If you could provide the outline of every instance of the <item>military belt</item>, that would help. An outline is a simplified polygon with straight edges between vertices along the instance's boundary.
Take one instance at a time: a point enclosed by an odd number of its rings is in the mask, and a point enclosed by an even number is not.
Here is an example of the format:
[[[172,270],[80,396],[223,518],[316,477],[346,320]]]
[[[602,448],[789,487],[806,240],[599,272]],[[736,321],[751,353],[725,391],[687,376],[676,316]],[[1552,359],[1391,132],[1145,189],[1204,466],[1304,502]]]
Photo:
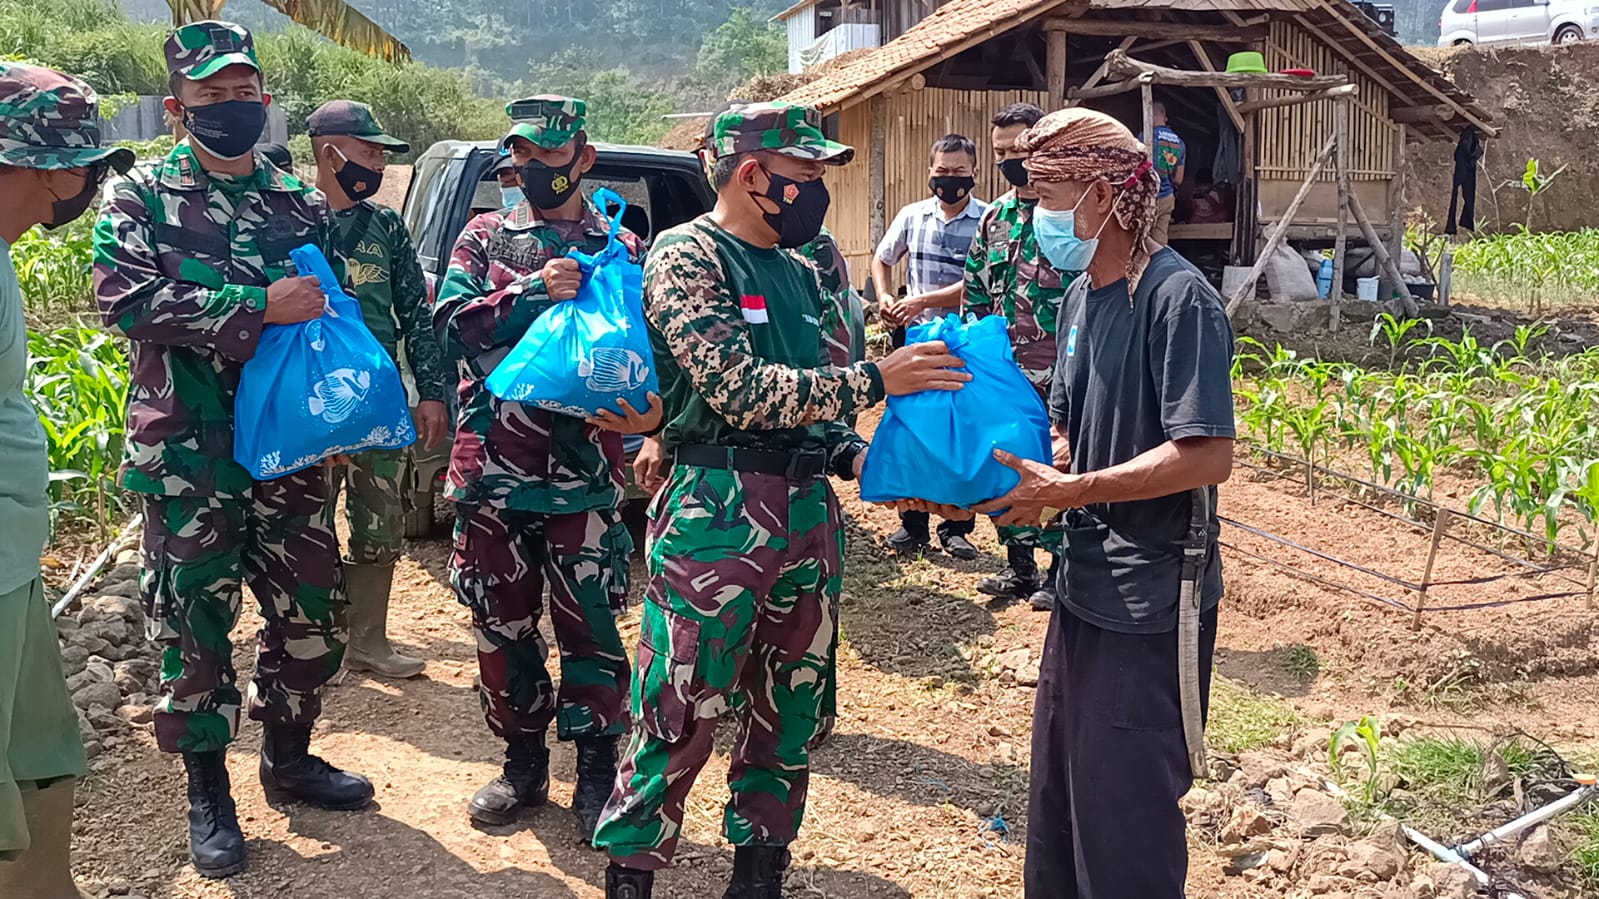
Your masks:
[[[677,464],[706,468],[782,476],[793,481],[809,480],[826,475],[828,468],[828,455],[824,452],[797,452],[711,445],[684,445],[676,449],[675,460]]]

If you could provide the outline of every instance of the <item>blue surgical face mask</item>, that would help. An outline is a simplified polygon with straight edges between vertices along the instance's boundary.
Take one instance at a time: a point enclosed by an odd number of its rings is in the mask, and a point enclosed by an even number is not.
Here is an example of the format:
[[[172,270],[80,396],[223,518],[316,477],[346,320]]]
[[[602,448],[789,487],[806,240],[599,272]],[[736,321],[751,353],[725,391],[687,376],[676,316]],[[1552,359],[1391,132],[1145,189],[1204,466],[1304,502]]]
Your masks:
[[[1085,239],[1077,237],[1075,223],[1075,206],[1069,210],[1050,210],[1039,205],[1034,208],[1033,221],[1034,232],[1041,253],[1059,273],[1076,273],[1086,270],[1097,251],[1099,240],[1098,232],[1093,238]],[[1089,195],[1085,192],[1078,205]],[[1101,233],[1108,220],[1100,226]]]
[[[514,207],[523,201],[524,195],[520,187],[507,187],[501,186],[502,198],[502,208]]]

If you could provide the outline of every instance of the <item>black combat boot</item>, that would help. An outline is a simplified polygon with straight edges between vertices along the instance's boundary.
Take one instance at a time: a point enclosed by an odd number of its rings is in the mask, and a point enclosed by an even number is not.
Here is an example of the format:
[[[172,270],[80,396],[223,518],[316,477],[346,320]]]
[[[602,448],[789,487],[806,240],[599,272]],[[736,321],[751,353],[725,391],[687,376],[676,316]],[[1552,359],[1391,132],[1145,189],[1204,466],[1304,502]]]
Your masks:
[[[1032,547],[1006,547],[1009,565],[998,573],[980,580],[976,586],[977,592],[990,596],[1007,599],[1026,599],[1043,586],[1035,561]]]
[[[606,869],[606,899],[651,899],[654,872],[625,867],[613,861]]]
[[[298,802],[329,810],[353,810],[365,807],[374,796],[374,787],[365,777],[340,770],[308,751],[311,731],[311,724],[266,723],[259,772],[262,785],[269,803]]]
[[[207,752],[186,752],[182,755],[188,776],[187,794],[190,804],[188,816],[191,859],[199,875],[212,879],[221,879],[243,871],[247,864],[245,845],[231,795],[224,750]]]
[[[734,868],[731,882],[722,899],[782,899],[782,889],[784,874],[790,862],[790,853],[785,845],[761,844],[735,846]]]
[[[581,838],[586,842],[592,841],[603,808],[611,793],[616,779],[618,736],[579,737],[576,742],[577,756],[576,782],[572,807]]]
[[[513,823],[523,809],[541,805],[547,800],[549,783],[549,752],[545,744],[544,734],[508,739],[503,774],[478,791],[469,802],[469,814],[474,822],[489,826],[503,826]]]

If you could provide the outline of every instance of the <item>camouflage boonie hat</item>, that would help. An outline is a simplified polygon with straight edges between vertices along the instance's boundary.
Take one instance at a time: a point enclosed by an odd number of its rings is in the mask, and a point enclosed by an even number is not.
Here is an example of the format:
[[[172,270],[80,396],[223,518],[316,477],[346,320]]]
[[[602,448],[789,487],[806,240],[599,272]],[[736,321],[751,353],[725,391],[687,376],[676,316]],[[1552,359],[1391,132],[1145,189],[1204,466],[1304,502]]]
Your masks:
[[[0,61],[0,163],[25,168],[58,170],[92,166],[106,160],[120,172],[126,172],[134,161],[134,153],[126,148],[102,147],[97,95],[87,84],[50,68]]]
[[[586,103],[579,99],[553,95],[540,96],[514,101],[507,106],[507,112],[514,124],[500,145],[508,147],[512,138],[521,137],[545,149],[558,149],[571,141],[586,128]]]
[[[813,107],[777,102],[736,105],[716,116],[707,146],[716,158],[763,150],[796,158],[822,161],[830,165],[843,165],[852,160],[855,151],[852,147],[827,139],[823,134],[821,113]]]
[[[360,102],[345,100],[333,100],[325,103],[312,113],[307,120],[309,137],[338,136],[351,136],[396,153],[409,153],[410,147],[408,143],[385,133],[368,106]]]
[[[241,25],[218,21],[203,21],[182,26],[173,31],[166,40],[164,48],[169,75],[181,75],[191,80],[202,80],[231,65],[242,64],[261,71],[250,32]]]

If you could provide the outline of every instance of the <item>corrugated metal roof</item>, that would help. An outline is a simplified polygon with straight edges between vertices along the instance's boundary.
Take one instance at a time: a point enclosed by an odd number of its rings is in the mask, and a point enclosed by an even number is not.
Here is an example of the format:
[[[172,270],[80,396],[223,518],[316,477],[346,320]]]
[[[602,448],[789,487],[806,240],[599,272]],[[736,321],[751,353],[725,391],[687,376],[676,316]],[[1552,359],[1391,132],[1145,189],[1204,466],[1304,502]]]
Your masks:
[[[769,21],[773,22],[786,20],[796,13],[808,7],[816,5],[822,0],[800,0],[791,6],[771,17]]]
[[[865,100],[939,61],[1051,12],[1069,10],[1077,15],[1090,9],[1143,9],[1196,12],[1204,11],[1267,12],[1291,15],[1345,55],[1371,70],[1407,106],[1448,105],[1456,112],[1448,124],[1417,126],[1427,136],[1446,138],[1457,124],[1473,123],[1492,134],[1491,116],[1444,76],[1414,56],[1346,0],[952,0],[879,50],[785,95],[782,99],[817,106],[829,111]]]

